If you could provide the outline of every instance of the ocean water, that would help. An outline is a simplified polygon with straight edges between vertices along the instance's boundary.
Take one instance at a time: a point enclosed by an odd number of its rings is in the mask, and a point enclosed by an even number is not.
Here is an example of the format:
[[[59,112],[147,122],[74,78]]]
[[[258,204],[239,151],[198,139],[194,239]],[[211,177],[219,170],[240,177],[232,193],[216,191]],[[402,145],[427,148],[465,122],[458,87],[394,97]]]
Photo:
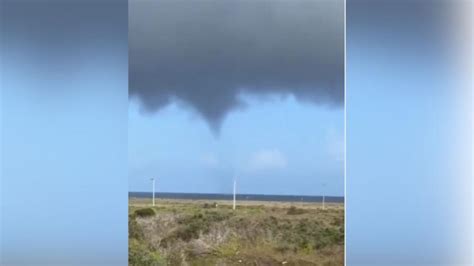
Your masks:
[[[276,195],[242,194],[237,194],[236,199],[242,201],[242,200],[255,201],[268,201],[291,202],[322,202],[322,196],[293,195]],[[232,200],[232,194],[206,193],[182,193],[158,192],[154,194],[157,199],[159,198],[166,199],[180,199],[203,200]],[[152,193],[150,192],[129,192],[129,198],[152,198]],[[332,203],[344,203],[344,197],[330,196],[325,196],[325,202]]]

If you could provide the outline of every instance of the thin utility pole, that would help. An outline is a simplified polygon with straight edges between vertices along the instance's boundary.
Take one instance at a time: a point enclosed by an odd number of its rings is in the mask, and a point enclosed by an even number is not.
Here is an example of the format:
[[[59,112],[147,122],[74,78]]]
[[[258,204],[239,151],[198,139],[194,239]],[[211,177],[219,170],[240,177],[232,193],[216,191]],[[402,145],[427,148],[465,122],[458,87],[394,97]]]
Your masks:
[[[152,206],[155,206],[155,178],[151,178],[152,184]]]
[[[324,211],[325,207],[325,189],[326,185],[324,182],[323,186],[323,190],[322,203],[322,208]]]
[[[233,210],[237,209],[236,208],[236,179],[234,179],[233,190]]]

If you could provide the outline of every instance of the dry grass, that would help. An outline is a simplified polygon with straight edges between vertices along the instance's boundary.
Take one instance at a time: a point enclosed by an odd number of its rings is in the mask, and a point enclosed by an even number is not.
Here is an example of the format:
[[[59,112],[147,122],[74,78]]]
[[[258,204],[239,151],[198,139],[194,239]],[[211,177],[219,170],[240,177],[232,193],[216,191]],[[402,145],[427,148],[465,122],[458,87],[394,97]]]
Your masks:
[[[135,250],[130,250],[131,256],[130,265],[137,265],[132,261],[151,262],[145,265],[285,265],[343,265],[344,255],[344,209],[342,204],[329,204],[324,211],[319,204],[305,203],[251,202],[240,202],[236,212],[231,209],[231,202],[221,201],[158,200],[153,210],[157,215],[141,217],[136,215],[136,211],[150,207],[149,201],[132,199],[129,206],[130,216],[130,240],[134,245]],[[148,258],[135,258],[142,255]]]

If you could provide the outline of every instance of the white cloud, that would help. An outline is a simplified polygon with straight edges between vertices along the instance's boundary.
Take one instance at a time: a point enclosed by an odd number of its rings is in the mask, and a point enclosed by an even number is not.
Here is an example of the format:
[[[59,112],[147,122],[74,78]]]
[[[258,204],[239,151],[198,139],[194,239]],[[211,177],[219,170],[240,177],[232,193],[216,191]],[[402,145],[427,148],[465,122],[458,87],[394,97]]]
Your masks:
[[[330,128],[327,130],[326,139],[328,145],[327,147],[329,155],[335,160],[338,161],[344,161],[344,136],[343,132],[337,132],[334,128]]]
[[[277,149],[266,149],[255,152],[251,156],[248,165],[249,170],[254,171],[271,170],[275,170],[282,169],[286,168],[288,164],[287,160],[285,156],[282,152]]]
[[[201,156],[200,161],[204,166],[211,168],[215,168],[219,166],[219,159],[213,154],[209,153]]]

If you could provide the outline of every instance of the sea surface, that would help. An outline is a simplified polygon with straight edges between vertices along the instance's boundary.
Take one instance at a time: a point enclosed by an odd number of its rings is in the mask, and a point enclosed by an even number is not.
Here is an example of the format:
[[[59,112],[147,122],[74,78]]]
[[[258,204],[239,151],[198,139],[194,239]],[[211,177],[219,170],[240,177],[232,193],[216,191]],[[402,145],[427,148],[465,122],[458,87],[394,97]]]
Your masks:
[[[260,201],[268,201],[291,202],[322,202],[323,196],[292,195],[272,195],[250,194],[237,194],[236,198],[237,200]],[[203,200],[232,200],[233,196],[232,194],[204,193],[180,193],[160,192],[154,194],[157,199],[161,198],[164,199],[180,199]],[[152,198],[152,193],[150,192],[129,192],[129,198]],[[344,197],[330,196],[325,196],[325,202],[336,203],[344,203]]]

